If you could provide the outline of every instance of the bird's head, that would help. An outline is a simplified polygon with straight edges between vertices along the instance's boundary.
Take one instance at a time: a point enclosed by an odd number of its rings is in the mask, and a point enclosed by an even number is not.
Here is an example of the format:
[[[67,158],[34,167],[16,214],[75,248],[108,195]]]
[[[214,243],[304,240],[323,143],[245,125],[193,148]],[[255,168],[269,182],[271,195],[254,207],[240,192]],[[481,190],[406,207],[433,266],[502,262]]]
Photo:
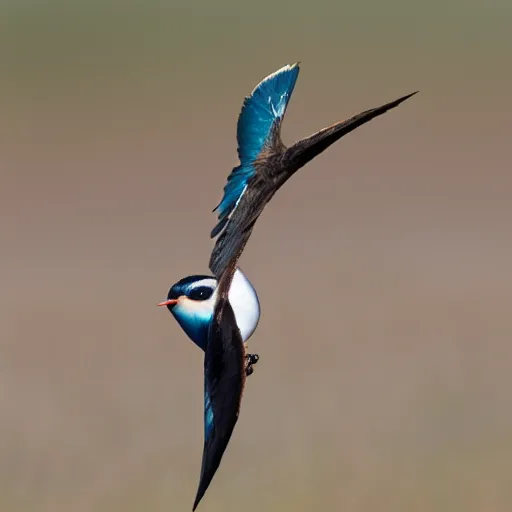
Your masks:
[[[209,325],[212,318],[215,305],[217,281],[212,276],[198,275],[194,275],[182,279],[176,283],[170,288],[167,300],[160,303],[159,306],[166,306],[176,319],[188,336],[198,345],[204,349]]]
[[[159,306],[166,306],[176,319],[185,332],[200,348],[205,349],[208,335],[209,326],[213,316],[217,294],[217,281],[213,276],[195,275],[181,279],[170,288],[167,300],[160,303]],[[229,293],[229,301],[233,309],[238,327],[244,342],[249,339],[256,327],[259,320],[260,308],[256,291],[243,273],[238,268],[234,275],[232,284]]]

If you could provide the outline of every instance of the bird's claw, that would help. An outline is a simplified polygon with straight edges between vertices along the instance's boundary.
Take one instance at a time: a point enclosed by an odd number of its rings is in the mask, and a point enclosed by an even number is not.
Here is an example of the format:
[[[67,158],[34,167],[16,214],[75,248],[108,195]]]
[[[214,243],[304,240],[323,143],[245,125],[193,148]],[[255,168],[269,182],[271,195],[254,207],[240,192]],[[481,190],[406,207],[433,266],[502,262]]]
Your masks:
[[[251,376],[254,370],[253,367],[259,360],[259,356],[256,354],[246,354],[246,376]]]

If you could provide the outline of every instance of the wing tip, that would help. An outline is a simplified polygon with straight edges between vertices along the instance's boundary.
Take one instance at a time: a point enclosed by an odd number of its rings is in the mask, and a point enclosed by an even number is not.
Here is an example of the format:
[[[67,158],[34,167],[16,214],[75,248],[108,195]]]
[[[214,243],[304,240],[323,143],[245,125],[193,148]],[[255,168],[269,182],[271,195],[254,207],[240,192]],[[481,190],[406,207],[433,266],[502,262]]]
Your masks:
[[[195,511],[199,504],[201,500],[204,495],[204,491],[200,494],[199,489],[192,508],[192,512],[196,512]]]
[[[287,64],[270,74],[261,80],[253,89],[248,97],[246,97],[244,101],[246,101],[252,97],[257,90],[265,83],[272,80],[272,79],[281,74],[292,71],[296,69],[296,76],[300,70],[301,61],[297,61],[292,64]]]
[[[396,101],[404,101],[417,94],[421,91],[417,90],[404,96],[400,98]]]
[[[380,113],[377,115],[379,115],[388,111],[395,108],[413,96],[414,96],[419,93],[419,90],[417,90],[392,101],[381,106],[370,110],[371,111],[367,111],[370,112],[374,111]]]
[[[198,488],[191,512],[194,512],[203,498],[206,492],[210,485],[217,468],[216,467],[215,471],[206,473],[202,473],[201,476]]]

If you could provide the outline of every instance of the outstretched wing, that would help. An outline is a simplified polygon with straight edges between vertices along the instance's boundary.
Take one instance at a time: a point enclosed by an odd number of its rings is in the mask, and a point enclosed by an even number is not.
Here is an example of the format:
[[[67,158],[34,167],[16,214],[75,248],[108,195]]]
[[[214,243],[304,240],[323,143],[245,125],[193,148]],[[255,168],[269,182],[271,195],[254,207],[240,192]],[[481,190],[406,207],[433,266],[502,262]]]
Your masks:
[[[237,421],[246,377],[245,368],[245,350],[232,308],[227,297],[233,274],[233,269],[228,269],[219,283],[219,292],[214,314],[214,318],[210,326],[208,342],[205,353],[204,373],[205,377],[204,402],[204,416],[205,436],[200,481],[193,508],[195,510],[210,484],[220,464],[223,455]]]
[[[253,165],[256,170],[255,174],[247,184],[242,194],[237,200],[236,206],[227,218],[223,222],[227,224],[217,239],[210,258],[210,268],[216,277],[223,274],[226,268],[236,264],[250,236],[255,223],[267,203],[281,186],[299,169],[342,137],[364,124],[394,108],[412,96],[417,93],[412,93],[380,106],[360,113],[347,120],[338,122],[327,128],[321,130],[306,138],[299,141],[289,148],[277,147],[261,156]],[[216,234],[215,229],[212,235]]]
[[[256,162],[266,153],[274,147],[283,145],[280,138],[280,127],[296,82],[299,71],[298,63],[291,65],[287,65],[270,75],[258,84],[251,94],[244,101],[238,121],[237,130],[238,152],[240,165],[234,168],[229,176],[225,186],[223,198],[214,211],[218,211],[218,223],[212,231],[211,238],[217,236],[225,226],[229,218],[247,189],[248,185],[258,172]]]

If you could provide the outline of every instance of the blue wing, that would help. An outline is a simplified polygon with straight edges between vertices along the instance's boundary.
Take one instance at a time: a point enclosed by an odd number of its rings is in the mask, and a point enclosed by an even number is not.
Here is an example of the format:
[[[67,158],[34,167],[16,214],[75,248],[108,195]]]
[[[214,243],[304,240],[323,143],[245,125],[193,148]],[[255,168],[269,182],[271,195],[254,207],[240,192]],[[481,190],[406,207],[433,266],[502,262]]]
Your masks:
[[[211,233],[212,238],[218,235],[227,222],[229,216],[236,207],[250,180],[256,173],[255,162],[264,150],[273,144],[275,137],[279,137],[279,128],[285,113],[299,73],[299,65],[297,64],[287,65],[267,77],[257,85],[249,97],[245,98],[238,121],[237,130],[238,152],[240,165],[234,168],[230,175],[224,188],[224,194],[221,201],[214,211],[218,211],[218,223]]]
[[[204,396],[204,436],[205,440],[208,440],[212,431],[214,424],[214,416],[213,409],[209,392],[205,389]]]

